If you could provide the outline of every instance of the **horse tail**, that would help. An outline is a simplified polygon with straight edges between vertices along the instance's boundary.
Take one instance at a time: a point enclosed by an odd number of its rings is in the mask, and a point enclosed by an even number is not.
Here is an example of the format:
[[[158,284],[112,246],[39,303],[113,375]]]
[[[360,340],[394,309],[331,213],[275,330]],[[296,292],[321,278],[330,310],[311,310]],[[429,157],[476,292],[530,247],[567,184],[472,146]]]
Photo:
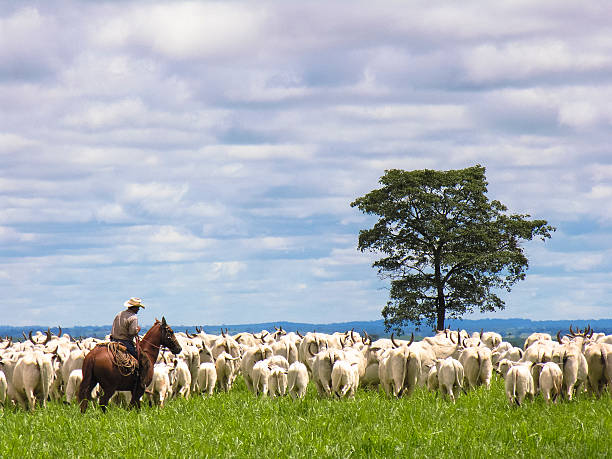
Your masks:
[[[93,350],[85,356],[83,363],[82,370],[83,378],[79,388],[77,401],[81,402],[84,400],[89,400],[91,397],[91,393],[94,387],[96,382],[94,379],[94,367],[95,363],[94,352]]]

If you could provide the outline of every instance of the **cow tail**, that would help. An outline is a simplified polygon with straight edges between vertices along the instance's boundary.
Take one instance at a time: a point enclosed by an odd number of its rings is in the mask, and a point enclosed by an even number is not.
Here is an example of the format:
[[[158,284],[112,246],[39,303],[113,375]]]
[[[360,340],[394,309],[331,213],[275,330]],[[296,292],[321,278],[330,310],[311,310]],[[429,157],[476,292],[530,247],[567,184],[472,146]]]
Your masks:
[[[408,369],[410,358],[410,353],[409,353],[407,358],[402,359],[403,366],[402,371],[401,386],[398,392],[398,397],[402,395],[403,392],[406,387],[406,377]]]
[[[53,378],[52,369],[48,362],[46,362],[42,354],[36,353],[36,362],[40,372],[42,391],[42,397],[43,403],[45,403],[49,395],[50,386]]]
[[[295,386],[297,377],[297,373],[296,371],[295,371],[288,372],[288,376],[287,387],[288,392],[291,392]]]
[[[517,373],[518,372],[514,371],[512,373],[513,382],[512,387],[512,399],[517,405],[519,404],[518,400],[516,396],[517,382]]]
[[[607,357],[607,351],[605,347],[605,346],[602,345],[600,348],[601,350],[601,361],[603,369],[603,374],[606,375]]]

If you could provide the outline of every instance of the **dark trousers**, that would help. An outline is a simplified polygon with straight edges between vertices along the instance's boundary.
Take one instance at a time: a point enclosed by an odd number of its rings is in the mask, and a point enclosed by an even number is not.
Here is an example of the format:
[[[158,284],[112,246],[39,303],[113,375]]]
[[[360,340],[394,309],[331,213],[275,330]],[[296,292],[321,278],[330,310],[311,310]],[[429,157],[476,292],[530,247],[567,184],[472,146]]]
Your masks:
[[[137,352],[135,345],[133,341],[134,340],[125,340],[113,338],[111,335],[111,341],[119,342],[125,346],[127,350],[134,358],[138,359]]]

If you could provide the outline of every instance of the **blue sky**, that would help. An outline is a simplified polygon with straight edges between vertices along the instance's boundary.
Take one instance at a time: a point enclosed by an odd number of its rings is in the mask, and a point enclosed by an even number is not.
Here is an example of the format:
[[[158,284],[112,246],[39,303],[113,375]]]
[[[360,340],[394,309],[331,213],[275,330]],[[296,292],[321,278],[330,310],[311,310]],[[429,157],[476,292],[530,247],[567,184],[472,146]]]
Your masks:
[[[389,292],[371,267],[375,255],[356,251],[357,233],[374,222],[348,204],[377,186],[384,169],[456,169],[478,164],[486,166],[490,198],[502,201],[511,211],[545,219],[558,228],[551,241],[526,244],[530,265],[527,278],[506,297],[507,309],[490,316],[541,319],[611,318],[612,153],[609,148],[612,119],[612,7],[605,1],[582,2],[556,1],[347,2],[343,1],[285,2],[3,2],[0,6],[0,306],[4,324],[108,325],[127,298],[139,295],[147,305],[140,322],[149,323],[162,315],[175,324],[218,324],[283,320],[319,323],[378,319]]]

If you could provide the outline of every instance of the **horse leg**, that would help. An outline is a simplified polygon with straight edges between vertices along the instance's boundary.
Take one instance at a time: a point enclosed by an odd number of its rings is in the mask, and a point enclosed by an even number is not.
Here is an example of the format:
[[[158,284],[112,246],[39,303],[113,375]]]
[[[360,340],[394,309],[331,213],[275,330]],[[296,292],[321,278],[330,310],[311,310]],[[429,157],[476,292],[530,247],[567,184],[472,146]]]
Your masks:
[[[106,412],[107,407],[110,399],[115,392],[115,389],[103,388],[103,395],[100,397],[99,404],[103,412]]]
[[[129,406],[134,408],[134,406],[138,409],[140,409],[140,400],[144,393],[143,389],[138,385],[132,390],[132,394]]]

